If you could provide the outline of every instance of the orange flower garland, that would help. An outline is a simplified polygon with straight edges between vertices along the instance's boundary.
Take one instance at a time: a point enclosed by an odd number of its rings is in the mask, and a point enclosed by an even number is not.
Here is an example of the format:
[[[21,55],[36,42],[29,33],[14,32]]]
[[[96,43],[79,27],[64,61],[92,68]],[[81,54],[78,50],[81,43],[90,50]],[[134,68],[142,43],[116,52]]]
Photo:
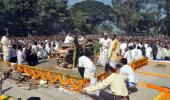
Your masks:
[[[22,72],[26,73],[31,76],[32,76],[37,79],[41,78],[42,80],[46,80],[51,82],[54,83],[58,81],[59,83],[60,81],[61,86],[64,86],[65,87],[70,85],[71,86],[71,90],[78,91],[80,92],[83,87],[85,86],[86,82],[87,81],[83,81],[86,79],[80,79],[72,78],[70,77],[66,79],[66,81],[63,80],[65,79],[63,79],[61,74],[55,74],[49,71],[44,71],[44,72],[41,70],[25,65],[18,65],[16,69],[18,72]],[[77,82],[74,82],[75,79]]]

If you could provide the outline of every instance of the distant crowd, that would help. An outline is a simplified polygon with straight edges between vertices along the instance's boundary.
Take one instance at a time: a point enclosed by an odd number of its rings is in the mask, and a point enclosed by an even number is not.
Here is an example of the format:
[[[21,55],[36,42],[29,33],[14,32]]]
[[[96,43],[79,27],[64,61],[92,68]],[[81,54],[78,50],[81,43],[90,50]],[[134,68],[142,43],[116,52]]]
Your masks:
[[[136,86],[138,81],[134,71],[129,64],[133,61],[140,59],[147,56],[150,60],[163,60],[170,61],[170,37],[160,36],[121,36],[114,34],[103,33],[99,35],[79,35],[78,38],[79,43],[83,42],[86,43],[89,41],[93,43],[98,42],[99,46],[99,56],[96,63],[102,66],[105,70],[108,77],[101,82],[102,83],[98,83],[95,76],[96,70],[96,66],[92,60],[88,55],[86,50],[79,51],[78,62],[78,71],[82,77],[90,79],[90,83],[88,87],[85,88],[80,92],[85,94],[101,90],[99,94],[101,100],[129,100],[128,95],[135,90],[136,90]],[[58,52],[62,49],[59,47],[63,44],[72,44],[74,40],[72,33],[68,33],[64,35],[40,36],[32,36],[30,35],[26,37],[9,37],[8,34],[4,35],[1,39],[1,54],[4,61],[21,64],[26,63],[31,66],[34,66],[38,64],[39,60],[44,59],[48,59],[50,54]],[[100,89],[110,86],[111,92],[107,92]],[[119,70],[118,75],[115,71]]]
[[[65,44],[74,42],[73,41],[73,37],[70,33],[68,34],[61,35],[41,36],[32,36],[30,35],[26,37],[21,37],[23,36],[17,37],[11,36],[5,37],[3,36],[1,40],[1,44],[5,45],[8,45],[9,49],[9,53],[7,58],[4,59],[8,59],[13,58],[18,55],[13,51],[22,51],[18,54],[22,53],[23,57],[18,57],[21,61],[18,62],[23,62],[26,60],[28,60],[30,55],[34,55],[33,58],[38,59],[44,58],[48,58],[48,54],[55,52],[59,49],[60,45],[65,43]],[[117,38],[120,42],[120,50],[119,54],[123,56],[128,59],[128,62],[138,59],[145,56],[152,60],[170,60],[170,44],[169,46],[170,41],[170,37],[160,36],[117,36]],[[108,56],[109,52],[109,50],[113,36],[113,34],[102,34],[98,35],[79,35],[78,37],[79,41],[86,41],[90,40],[94,42],[97,41],[101,44],[100,50],[100,54],[106,53],[107,55]],[[101,63],[99,58],[99,63],[100,63],[104,66],[107,61],[103,62],[101,60]],[[1,53],[2,51],[2,45],[1,46]],[[29,64],[32,65],[36,65],[34,64]],[[109,58],[105,57],[103,58]]]

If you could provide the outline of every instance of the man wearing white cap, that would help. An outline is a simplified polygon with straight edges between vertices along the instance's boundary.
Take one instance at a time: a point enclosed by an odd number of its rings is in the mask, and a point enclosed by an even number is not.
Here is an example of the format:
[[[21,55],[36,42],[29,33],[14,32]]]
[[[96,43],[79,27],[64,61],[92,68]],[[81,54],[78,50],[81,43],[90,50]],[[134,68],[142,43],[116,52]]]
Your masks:
[[[108,37],[108,33],[104,33],[104,38],[101,38],[99,42],[101,45],[101,49],[99,58],[98,63],[102,65],[103,66],[105,66],[108,61],[108,48],[109,48],[111,43],[111,39],[109,38]]]

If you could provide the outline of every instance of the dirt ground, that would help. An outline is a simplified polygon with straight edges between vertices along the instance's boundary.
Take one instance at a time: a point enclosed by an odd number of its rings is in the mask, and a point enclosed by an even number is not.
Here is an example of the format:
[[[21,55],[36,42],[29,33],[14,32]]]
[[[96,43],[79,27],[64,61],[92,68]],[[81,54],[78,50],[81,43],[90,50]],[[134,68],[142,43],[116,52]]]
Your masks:
[[[3,81],[3,93],[6,95],[11,96],[16,100],[18,100],[18,98],[22,98],[19,100],[26,100],[30,97],[40,97],[41,99],[42,100],[90,100],[92,99],[88,97],[80,94],[76,92],[66,91],[63,90],[58,88],[55,88],[52,86],[48,88],[42,88],[30,90],[27,90],[17,87],[14,81],[9,79]],[[130,95],[130,100],[151,100],[160,94],[160,92],[154,89],[152,89],[138,85],[138,90],[137,92]],[[170,88],[170,79],[166,78],[158,77],[147,75],[146,75],[136,72],[136,74],[138,78],[139,83],[143,83],[142,82],[154,84],[156,85]],[[154,62],[149,62],[149,64],[148,65],[141,68],[137,71],[142,71],[146,72],[157,73],[165,75],[170,75],[170,64],[166,63],[167,64],[162,64]],[[66,69],[58,68],[55,60],[49,60],[49,61],[41,63],[38,65],[36,66],[44,69],[48,69],[65,74],[66,75],[71,75],[80,76],[77,69],[72,70],[70,69]],[[104,71],[102,67],[97,67],[97,71],[98,73],[102,73]],[[0,67],[4,65],[2,64],[0,64]]]

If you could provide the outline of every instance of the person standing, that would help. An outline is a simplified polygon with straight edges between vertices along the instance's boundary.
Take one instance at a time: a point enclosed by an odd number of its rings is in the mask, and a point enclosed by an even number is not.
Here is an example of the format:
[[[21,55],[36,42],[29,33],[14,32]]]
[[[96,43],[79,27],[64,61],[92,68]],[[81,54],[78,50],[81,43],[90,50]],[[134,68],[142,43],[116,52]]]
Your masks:
[[[169,61],[170,57],[169,58],[169,53],[168,46],[165,46],[164,54],[166,62],[167,61]]]
[[[137,51],[136,44],[134,44],[133,47],[132,51],[131,49],[132,61],[134,60],[137,60],[136,54],[137,56]]]
[[[150,59],[151,61],[152,57],[152,49],[149,44],[146,49],[146,58],[147,56],[149,60]]]
[[[142,54],[142,56],[146,57],[144,56],[146,56],[146,52],[144,44],[143,43],[141,48]]]
[[[74,39],[69,32],[65,38],[64,42],[65,44],[70,43],[72,43]]]
[[[129,65],[132,61],[132,57],[131,52],[132,47],[131,46],[125,49],[124,59],[125,58],[126,58],[128,62]]]
[[[156,57],[158,52],[158,48],[156,44],[153,44],[152,46],[152,50],[153,60],[156,60]]]
[[[140,59],[144,56],[142,56],[142,52],[140,46],[137,46],[137,55],[135,57],[136,60]]]
[[[156,60],[162,60],[163,58],[163,50],[161,46],[158,46],[158,50],[156,58]]]
[[[22,46],[20,44],[18,47],[17,56],[17,60],[18,64],[23,64],[25,61],[26,56],[25,55],[22,51]]]
[[[2,37],[1,42],[3,46],[2,45],[3,51],[3,60],[6,61],[4,62],[9,61],[9,51],[8,53],[9,49],[9,45],[10,45],[8,37],[8,33],[7,33]]]
[[[109,49],[108,57],[109,61],[117,61],[118,57],[120,54],[120,43],[116,36],[116,34],[113,35],[113,40]]]
[[[97,62],[103,66],[107,65],[105,64],[108,63],[108,49],[111,43],[111,39],[109,37],[108,39],[108,34],[106,33],[104,33],[104,38],[100,39],[99,44],[100,42],[101,48],[101,50],[100,55],[98,60],[99,61]]]

